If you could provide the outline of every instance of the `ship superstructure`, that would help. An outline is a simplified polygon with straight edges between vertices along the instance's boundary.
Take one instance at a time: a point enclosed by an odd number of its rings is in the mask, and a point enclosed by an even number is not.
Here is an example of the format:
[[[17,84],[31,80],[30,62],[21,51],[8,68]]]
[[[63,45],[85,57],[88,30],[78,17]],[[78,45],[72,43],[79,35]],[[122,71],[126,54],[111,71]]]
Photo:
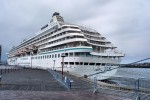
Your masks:
[[[109,76],[115,74],[117,68],[119,63],[121,62],[121,57],[125,56],[124,55],[124,54],[117,51],[116,52],[116,47],[109,41],[99,33],[93,29],[89,28],[79,25],[71,24],[64,21],[63,17],[60,16],[59,13],[55,12],[52,17],[52,18],[49,23],[42,27],[40,31],[35,34],[36,35],[24,41],[17,46],[12,48],[8,53],[7,56],[7,61],[9,65],[17,65],[27,67],[43,68],[44,69],[49,68],[57,70],[61,70],[62,66],[62,59],[61,55],[63,54],[65,55],[64,62],[64,71],[65,71],[81,76],[90,76],[98,74],[98,75]],[[98,79],[104,79],[102,78],[98,77],[100,78]]]

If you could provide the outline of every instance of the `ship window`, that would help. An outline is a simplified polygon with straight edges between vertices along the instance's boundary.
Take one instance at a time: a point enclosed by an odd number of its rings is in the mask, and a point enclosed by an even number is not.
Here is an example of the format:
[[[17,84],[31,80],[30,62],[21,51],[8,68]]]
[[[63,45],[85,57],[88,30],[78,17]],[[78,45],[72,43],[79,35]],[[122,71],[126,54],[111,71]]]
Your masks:
[[[75,56],[79,56],[79,53],[77,52],[75,52]]]
[[[95,63],[91,63],[88,65],[95,65]]]
[[[68,53],[65,53],[65,56],[68,57]]]
[[[45,60],[47,58],[46,54],[45,56]]]
[[[75,56],[80,56],[84,57],[85,55],[85,53],[81,52],[75,52]]]
[[[110,66],[110,63],[107,63],[104,65],[109,66]]]
[[[73,57],[73,53],[69,53],[69,56],[72,57]]]
[[[75,62],[76,65],[79,65],[79,62]]]
[[[51,59],[51,54],[50,57]]]
[[[96,65],[100,65],[100,63],[96,63]]]
[[[91,56],[89,52],[86,52],[86,57],[90,57]]]
[[[49,55],[47,55],[47,58],[49,58]]]
[[[64,62],[66,66],[67,64],[68,66],[68,62]]]
[[[83,58],[85,55],[85,53],[84,52],[80,52],[80,54]]]
[[[107,63],[102,63],[102,66],[105,66],[106,64]]]
[[[86,63],[85,61],[84,65],[88,65],[87,61]]]
[[[52,58],[54,58],[54,55],[52,55]]]
[[[83,65],[83,62],[80,62],[80,65]]]
[[[58,59],[60,56],[60,54],[58,54]]]
[[[57,54],[55,54],[55,58],[57,58]]]
[[[74,65],[74,62],[71,62],[68,64],[73,65]]]

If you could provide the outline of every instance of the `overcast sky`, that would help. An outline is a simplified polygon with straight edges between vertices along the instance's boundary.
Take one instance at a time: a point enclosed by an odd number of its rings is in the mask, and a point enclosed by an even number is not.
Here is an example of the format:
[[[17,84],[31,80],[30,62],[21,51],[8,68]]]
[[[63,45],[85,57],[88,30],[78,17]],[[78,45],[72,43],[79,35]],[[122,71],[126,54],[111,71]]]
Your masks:
[[[122,63],[130,63],[130,62],[150,57],[150,4],[150,0],[0,0],[0,43],[3,47],[2,60],[6,60],[6,53],[11,47],[16,45],[20,43],[24,39],[34,35],[34,33],[40,30],[40,28],[49,22],[53,13],[58,11],[64,18],[64,20],[74,23],[78,24],[82,24],[90,27],[96,30],[104,36],[116,46],[117,46],[119,50],[125,53],[126,55],[122,61]]]

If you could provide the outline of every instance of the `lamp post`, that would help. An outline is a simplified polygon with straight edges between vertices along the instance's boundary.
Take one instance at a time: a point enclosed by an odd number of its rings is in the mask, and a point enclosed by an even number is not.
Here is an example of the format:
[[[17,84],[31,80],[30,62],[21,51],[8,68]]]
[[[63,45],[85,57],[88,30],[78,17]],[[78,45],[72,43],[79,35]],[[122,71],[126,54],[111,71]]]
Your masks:
[[[32,62],[33,52],[30,52],[31,58],[31,69],[32,67]]]
[[[54,71],[55,64],[55,60],[52,61],[54,61],[53,69]]]
[[[62,56],[62,75],[63,77],[63,73],[64,63],[64,57],[66,57],[65,53],[62,53],[61,58]]]

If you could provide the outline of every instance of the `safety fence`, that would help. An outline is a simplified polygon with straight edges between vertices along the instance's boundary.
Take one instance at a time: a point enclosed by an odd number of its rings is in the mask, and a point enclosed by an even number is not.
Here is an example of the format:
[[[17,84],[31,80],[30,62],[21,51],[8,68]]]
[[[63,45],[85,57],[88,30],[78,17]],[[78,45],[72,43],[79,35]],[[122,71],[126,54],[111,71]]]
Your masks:
[[[8,69],[4,68],[6,69],[0,69],[0,75],[12,72],[19,70],[21,69],[19,68],[6,68]]]
[[[65,73],[66,76],[61,76],[63,75],[59,72],[51,70],[48,70],[54,77],[56,79],[60,82],[62,83],[71,90],[77,90],[75,91],[82,90],[92,90],[94,94],[95,93],[101,93],[111,95],[118,96],[131,99],[132,100],[150,100],[150,81],[149,79],[141,78],[137,79],[133,78],[117,77],[109,77],[109,79],[107,75],[107,79],[100,81],[97,78],[97,76],[90,77],[88,78],[78,77]],[[72,83],[69,81],[71,77],[72,80],[73,79],[74,82]],[[66,77],[67,75],[67,78],[63,78]],[[103,76],[102,76],[103,78],[105,77]],[[69,79],[68,77],[69,75]],[[65,81],[66,80],[68,81]],[[71,83],[68,83],[69,82]]]
[[[93,78],[93,88],[94,86],[93,91],[94,93],[97,92],[113,95],[122,97],[129,98],[133,100],[150,100],[150,79],[140,78],[137,79],[133,78],[117,77],[111,77],[108,79],[106,79],[102,81],[96,81],[97,79],[96,75],[95,77],[91,77],[92,80]]]
[[[65,86],[70,90],[71,89],[71,85],[73,81],[74,80],[72,80],[66,76],[59,73],[51,69],[47,69],[47,71],[51,73],[54,78]]]
[[[81,77],[77,77],[68,73],[64,73],[62,76],[61,72],[55,71],[51,69],[47,69],[47,71],[51,73],[51,74],[55,79],[61,83],[70,90],[77,90],[75,91],[82,90],[92,90],[94,94],[95,93],[101,93],[111,95],[118,96],[131,99],[132,100],[150,100],[150,79],[146,78],[134,78],[120,77],[116,77],[101,76],[104,79],[104,77],[106,77],[106,79],[99,81],[100,76],[96,76],[92,76],[87,78]],[[31,90],[35,91],[37,90],[46,91],[50,91],[51,89],[51,87],[47,85],[43,86],[44,85],[21,85],[9,84],[5,84],[1,83],[0,88],[2,90],[8,89],[25,90]],[[12,72],[20,69],[16,67],[13,68],[7,69],[0,69],[0,74],[2,74]],[[56,89],[57,88],[53,89],[56,90]],[[59,91],[59,86],[58,89]]]

